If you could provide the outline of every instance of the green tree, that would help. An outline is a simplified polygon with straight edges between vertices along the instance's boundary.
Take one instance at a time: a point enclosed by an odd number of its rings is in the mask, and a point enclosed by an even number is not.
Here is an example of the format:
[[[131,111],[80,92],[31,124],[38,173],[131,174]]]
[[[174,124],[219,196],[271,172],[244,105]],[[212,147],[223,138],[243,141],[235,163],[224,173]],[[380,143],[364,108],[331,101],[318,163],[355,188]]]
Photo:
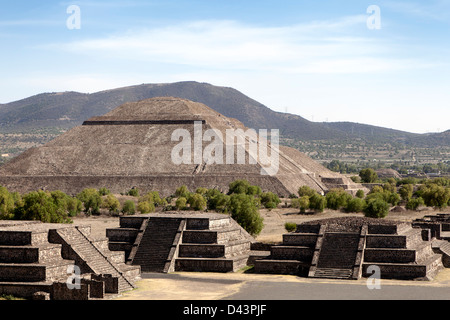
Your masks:
[[[134,215],[136,210],[135,202],[131,200],[128,200],[124,202],[122,209],[122,213],[125,214],[130,215]]]
[[[207,204],[206,200],[201,194],[195,193],[190,196],[187,201],[189,204],[191,209],[195,210],[196,211],[202,211],[206,209]]]
[[[218,212],[227,212],[228,210],[229,205],[230,201],[230,196],[228,195],[223,194],[223,193],[216,189],[209,189],[206,194],[207,206],[208,210],[214,210]]]
[[[443,208],[447,207],[450,200],[450,188],[435,184],[430,184],[421,188],[422,197],[426,205],[430,207]]]
[[[13,218],[14,216],[15,202],[13,196],[7,189],[7,188],[0,186],[0,220],[8,220]]]
[[[363,190],[358,190],[356,194],[356,197],[362,199],[365,197],[365,194]]]
[[[390,207],[389,203],[381,199],[376,198],[378,199],[373,199],[368,202],[366,207],[364,211],[366,217],[377,218],[384,218],[388,215]]]
[[[345,209],[348,212],[352,212],[356,213],[363,212],[367,205],[365,200],[357,197],[349,200]]]
[[[408,201],[412,198],[414,189],[414,186],[411,184],[402,184],[400,187],[398,192],[402,199],[402,200],[407,201]]]
[[[117,214],[119,212],[120,204],[119,200],[113,195],[112,194],[108,194],[105,199],[102,200],[102,207],[108,209],[109,212]]]
[[[315,190],[307,186],[302,186],[298,189],[298,193],[299,197],[307,196],[310,197],[317,193]]]
[[[187,199],[190,195],[190,192],[187,186],[185,185],[182,186],[176,189],[175,194],[175,196],[179,198],[179,197],[183,197]]]
[[[406,209],[415,211],[416,210],[421,206],[424,206],[425,204],[424,199],[420,197],[418,198],[413,198],[409,199],[405,207],[406,207]]]
[[[334,210],[338,210],[346,207],[348,202],[352,199],[352,196],[345,191],[344,189],[340,188],[336,189],[332,189],[327,193],[326,198],[326,203],[328,208]]]
[[[263,223],[263,219],[260,215],[258,209],[260,204],[258,200],[254,197],[250,195],[242,194],[232,194],[230,198],[230,205],[231,217],[242,227],[249,233],[253,236],[258,235],[262,230],[264,226]]]
[[[248,190],[251,185],[247,180],[237,180],[229,184],[229,188],[228,195],[235,194],[247,194]]]
[[[43,191],[39,191],[35,192],[31,192],[27,194],[23,197],[23,207],[17,208],[16,213],[17,218],[21,220],[36,220],[48,223],[70,223],[71,221],[66,210],[61,203],[57,204],[51,194]]]
[[[378,178],[378,176],[376,172],[371,168],[361,169],[359,176],[360,175],[362,182],[367,183],[374,183]]]
[[[140,193],[139,189],[137,188],[134,188],[130,189],[127,193],[127,195],[134,197],[139,197]]]
[[[83,204],[84,208],[84,212],[89,215],[92,214],[99,214],[99,209],[102,203],[102,199],[98,190],[92,188],[88,188],[86,189],[85,189],[77,195],[77,197]]]
[[[266,208],[271,209],[276,208],[281,201],[277,195],[271,192],[261,193],[261,204]]]
[[[186,207],[187,203],[187,199],[184,197],[179,197],[176,201],[176,206],[177,210],[184,210]]]
[[[138,203],[137,210],[139,212],[142,214],[150,213],[155,211],[155,206],[153,203],[153,202],[146,201],[142,201]]]
[[[327,205],[326,198],[327,197],[323,196],[316,192],[311,196],[309,198],[309,208],[315,211],[316,212],[323,212]]]

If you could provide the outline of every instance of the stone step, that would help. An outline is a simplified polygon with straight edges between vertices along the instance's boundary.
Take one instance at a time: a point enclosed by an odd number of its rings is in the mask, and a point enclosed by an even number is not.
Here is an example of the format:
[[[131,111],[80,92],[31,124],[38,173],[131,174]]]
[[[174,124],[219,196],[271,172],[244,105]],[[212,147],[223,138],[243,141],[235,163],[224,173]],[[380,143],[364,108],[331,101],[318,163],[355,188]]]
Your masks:
[[[0,246],[0,263],[43,263],[57,259],[61,259],[61,245],[57,244],[47,244],[39,246]]]
[[[48,244],[48,236],[47,232],[41,231],[43,232],[31,231],[0,230],[0,246],[25,246],[30,245],[35,246]]]
[[[312,233],[290,233],[288,234],[284,234],[283,237],[283,245],[301,246],[305,246],[314,248],[316,244],[318,238],[318,234]]]
[[[302,246],[286,246],[280,245],[278,246],[272,246],[271,251],[271,258],[275,260],[294,260],[307,261],[311,261],[314,253],[314,248],[310,247]]]
[[[223,244],[229,241],[238,240],[242,238],[242,234],[240,229],[233,226],[225,228],[216,230],[184,230],[182,237],[182,243],[191,243],[200,244],[198,243],[207,244]]]
[[[317,268],[312,276],[314,278],[318,278],[339,279],[351,279],[353,274],[353,269],[348,269],[328,268]]]
[[[36,282],[57,280],[63,278],[67,279],[70,275],[67,272],[69,266],[74,265],[74,261],[61,259],[50,264],[35,263],[17,264],[0,264],[0,281],[9,282]]]
[[[428,280],[439,270],[443,268],[442,263],[442,257],[439,255],[433,255],[421,264],[411,263],[367,263],[363,263],[362,268],[362,273],[363,277],[369,277],[373,274],[367,272],[368,267],[374,265],[380,268],[380,275],[382,279],[389,279],[412,280],[416,279],[419,280]]]
[[[298,260],[278,260],[267,258],[269,259],[262,259],[254,261],[254,269],[255,273],[262,274],[276,274],[295,275],[306,274],[309,268],[309,264]]]
[[[246,266],[248,259],[248,255],[242,255],[234,257],[230,258],[177,258],[175,261],[175,271],[196,272],[234,272]]]
[[[366,235],[366,248],[401,248],[405,249],[408,248],[412,248],[423,241],[420,230],[414,229],[411,233],[407,234],[399,235],[387,235],[383,234],[375,235]]]

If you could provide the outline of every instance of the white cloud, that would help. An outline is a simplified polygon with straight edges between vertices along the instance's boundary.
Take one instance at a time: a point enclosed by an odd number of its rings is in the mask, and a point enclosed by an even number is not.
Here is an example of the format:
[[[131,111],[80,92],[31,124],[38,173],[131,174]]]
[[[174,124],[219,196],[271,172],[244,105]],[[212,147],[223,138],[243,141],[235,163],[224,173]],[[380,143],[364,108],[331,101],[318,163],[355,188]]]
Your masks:
[[[83,40],[55,46],[79,55],[96,56],[139,62],[160,63],[227,70],[263,70],[275,72],[304,73],[352,73],[390,71],[412,67],[411,61],[386,57],[386,52],[389,52],[389,42],[353,35],[355,30],[365,31],[365,16],[353,16],[334,21],[318,21],[307,24],[282,27],[257,27],[245,25],[232,21],[202,21],[182,23],[166,27],[140,30],[131,30],[125,33],[102,38]]]

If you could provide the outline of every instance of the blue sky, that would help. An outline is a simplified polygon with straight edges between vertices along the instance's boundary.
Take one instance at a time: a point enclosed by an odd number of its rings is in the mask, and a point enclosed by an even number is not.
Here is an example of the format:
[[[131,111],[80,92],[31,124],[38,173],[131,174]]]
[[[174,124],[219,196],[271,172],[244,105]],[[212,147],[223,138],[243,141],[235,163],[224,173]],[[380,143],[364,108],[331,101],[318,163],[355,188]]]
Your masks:
[[[353,121],[420,133],[450,130],[450,0],[411,1],[339,0],[307,1],[200,0],[192,1],[159,0],[103,1],[97,0],[75,1],[19,1],[0,1],[0,103],[6,103],[40,93],[66,91],[91,92],[144,83],[163,83],[191,80],[232,87],[275,110],[297,114],[314,121]],[[66,22],[71,16],[66,9],[75,4],[80,10],[80,29],[68,29]],[[366,21],[374,16],[366,11],[371,4],[380,7],[380,29],[369,29]]]

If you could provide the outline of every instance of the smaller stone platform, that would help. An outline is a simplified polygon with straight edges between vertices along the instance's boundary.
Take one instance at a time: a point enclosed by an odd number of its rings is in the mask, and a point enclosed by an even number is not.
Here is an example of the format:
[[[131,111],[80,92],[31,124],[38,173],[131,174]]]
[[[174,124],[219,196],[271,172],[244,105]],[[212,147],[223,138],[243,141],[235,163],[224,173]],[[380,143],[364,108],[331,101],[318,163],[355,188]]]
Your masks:
[[[140,277],[140,267],[126,265],[123,254],[108,251],[107,239],[91,239],[90,234],[90,226],[74,226],[66,224],[51,224],[32,221],[0,221],[0,294],[8,294],[20,297],[59,300],[83,300],[104,298],[109,294],[117,294],[134,288],[134,281]],[[79,287],[74,289],[67,285],[68,279],[73,279],[75,284],[75,278],[79,280]],[[74,270],[80,270],[76,275]]]
[[[249,258],[251,244],[255,240],[231,218],[224,214],[189,212],[164,212],[166,213],[147,214],[136,216],[125,216],[120,218],[120,228],[107,229],[106,233],[109,240],[109,249],[113,251],[124,251],[127,263],[131,265],[140,265],[143,272],[160,272],[164,273],[176,271],[221,272],[234,272],[246,266]]]
[[[447,246],[441,245],[442,250],[435,250],[434,238],[424,236],[424,232],[408,223],[367,218],[351,217],[319,220],[298,225],[296,232],[283,235],[283,244],[271,247],[271,255],[267,258],[255,261],[255,273],[270,273],[293,274],[317,278],[354,279],[371,276],[369,272],[371,266],[378,266],[382,278],[413,280],[431,280],[438,271],[444,267],[442,252]]]

